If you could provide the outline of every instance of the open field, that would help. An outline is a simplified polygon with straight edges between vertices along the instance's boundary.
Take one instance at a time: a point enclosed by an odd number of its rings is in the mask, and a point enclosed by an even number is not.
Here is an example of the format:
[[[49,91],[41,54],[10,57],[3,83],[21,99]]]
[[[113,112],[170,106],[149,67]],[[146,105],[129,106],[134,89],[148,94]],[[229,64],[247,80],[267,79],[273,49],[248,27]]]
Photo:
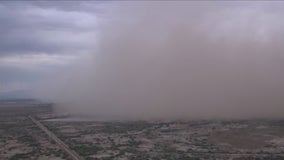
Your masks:
[[[22,159],[35,159],[42,160],[53,159],[55,160],[68,159],[67,155],[61,151],[59,147],[53,142],[36,126],[33,123],[33,122],[26,116],[30,114],[34,115],[39,114],[49,113],[52,109],[48,106],[41,106],[33,104],[17,104],[13,105],[1,104],[0,107],[0,159],[3,160],[9,159],[13,160]]]
[[[28,117],[29,114],[35,117],[69,147],[78,154],[86,159],[103,160],[151,159],[156,160],[161,159],[170,160],[183,159],[181,160],[200,159],[231,159],[235,160],[242,159],[284,159],[284,120],[205,120],[183,121],[89,121],[81,121],[75,118],[72,122],[72,117],[65,121],[64,118],[47,120],[47,117],[53,117],[51,105],[26,104],[8,105],[1,104],[0,109],[0,159],[38,159],[42,160],[49,159],[72,159],[36,125]]]
[[[241,159],[284,159],[284,132],[283,121],[254,120],[246,121],[204,121],[183,121],[161,122],[146,122],[144,121],[130,122],[43,122],[72,148],[87,159],[173,159]]]

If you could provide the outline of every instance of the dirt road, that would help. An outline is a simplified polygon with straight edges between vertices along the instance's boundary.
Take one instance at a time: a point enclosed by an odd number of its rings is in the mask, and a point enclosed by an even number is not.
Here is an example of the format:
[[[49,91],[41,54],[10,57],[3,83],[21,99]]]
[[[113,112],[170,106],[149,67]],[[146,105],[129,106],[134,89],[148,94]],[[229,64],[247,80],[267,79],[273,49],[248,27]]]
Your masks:
[[[27,116],[42,130],[52,139],[58,144],[60,148],[66,152],[73,160],[83,160],[83,158],[77,154],[77,153],[72,150],[62,141],[53,133],[49,130],[40,122],[31,116]]]

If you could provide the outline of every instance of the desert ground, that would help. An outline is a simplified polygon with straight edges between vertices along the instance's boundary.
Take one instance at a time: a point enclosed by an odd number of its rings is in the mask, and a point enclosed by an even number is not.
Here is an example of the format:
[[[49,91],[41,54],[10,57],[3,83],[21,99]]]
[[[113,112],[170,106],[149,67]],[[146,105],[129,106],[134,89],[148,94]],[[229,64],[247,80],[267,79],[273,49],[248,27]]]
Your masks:
[[[217,159],[223,160],[230,159],[234,160],[253,159],[264,159],[271,160],[275,159],[279,160],[284,159],[284,120],[271,120],[263,119],[241,120],[206,120],[144,121],[112,121],[88,119],[80,117],[67,116],[61,117],[53,112],[53,104],[44,104],[34,103],[19,102],[15,103],[1,103],[0,108],[0,159],[9,159],[13,160],[22,159],[51,160],[73,159],[63,150],[44,132],[27,117],[32,116],[38,120],[52,132],[72,150],[80,155],[82,159],[91,160],[126,160],[130,159],[141,160],[166,160]]]

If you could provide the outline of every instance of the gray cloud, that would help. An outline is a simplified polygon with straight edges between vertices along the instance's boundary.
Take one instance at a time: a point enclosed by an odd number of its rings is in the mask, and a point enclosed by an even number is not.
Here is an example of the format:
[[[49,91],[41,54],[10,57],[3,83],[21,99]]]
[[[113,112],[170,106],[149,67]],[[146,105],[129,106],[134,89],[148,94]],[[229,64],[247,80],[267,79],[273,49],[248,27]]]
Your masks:
[[[93,47],[96,36],[96,24],[99,18],[95,15],[96,9],[96,5],[91,3],[88,7],[88,10],[84,10],[87,5],[78,5],[79,2],[75,4],[72,2],[57,3],[53,2],[0,2],[0,32],[1,36],[0,39],[0,55],[23,54],[34,54],[38,53],[55,54],[60,54],[63,52],[84,52]],[[73,6],[73,9],[65,10],[71,6]]]
[[[25,97],[30,96],[33,89],[37,87],[37,83],[50,76],[52,74],[64,70],[64,67],[68,68],[68,64],[75,58],[81,55],[89,52],[93,52],[97,35],[97,24],[100,19],[100,9],[102,3],[88,2],[88,5],[83,2],[74,2],[70,1],[66,2],[44,1],[1,1],[0,4],[0,87],[0,99],[4,97],[16,95],[22,96],[26,93]],[[25,86],[25,92],[21,86]],[[8,93],[9,89],[12,94]],[[22,92],[19,94],[16,92]]]

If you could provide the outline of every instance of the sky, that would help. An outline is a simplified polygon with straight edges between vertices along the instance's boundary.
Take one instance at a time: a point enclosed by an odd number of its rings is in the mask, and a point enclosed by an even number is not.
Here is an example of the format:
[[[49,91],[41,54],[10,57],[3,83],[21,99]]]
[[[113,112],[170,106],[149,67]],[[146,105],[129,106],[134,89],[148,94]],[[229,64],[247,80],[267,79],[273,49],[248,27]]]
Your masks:
[[[48,77],[53,73],[66,68],[71,62],[82,54],[93,52],[96,44],[96,35],[98,31],[97,23],[98,23],[105,4],[101,2],[74,2],[70,1],[54,2],[18,1],[16,2],[2,1],[0,3],[0,90],[0,98],[12,98],[31,97],[35,84]]]
[[[69,112],[85,114],[147,119],[152,118],[210,118],[214,117],[231,118],[247,118],[284,117],[284,54],[284,3],[280,1],[267,2],[263,1],[241,1],[237,2],[223,1],[204,1],[200,2],[192,1],[147,1],[143,2],[121,1],[102,2],[84,1],[77,2],[67,1],[42,1],[38,2],[30,1],[9,2],[0,1],[0,98],[38,98],[52,101]]]

